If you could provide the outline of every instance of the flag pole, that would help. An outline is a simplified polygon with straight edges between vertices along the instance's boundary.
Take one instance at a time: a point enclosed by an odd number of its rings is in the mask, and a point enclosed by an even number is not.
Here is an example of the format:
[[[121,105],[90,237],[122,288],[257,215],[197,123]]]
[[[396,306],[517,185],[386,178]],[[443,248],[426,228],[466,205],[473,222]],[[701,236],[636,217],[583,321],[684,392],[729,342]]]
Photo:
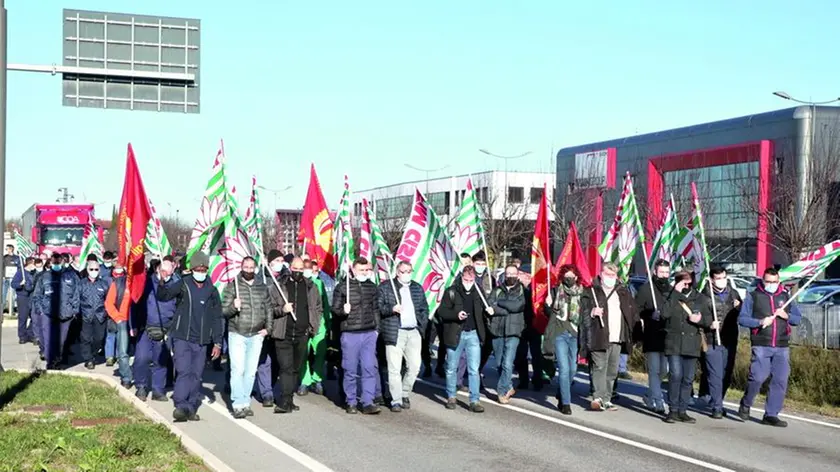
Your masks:
[[[594,303],[595,303],[596,307],[600,309],[600,306],[598,302],[596,294],[593,287],[590,286],[590,290],[592,294]],[[604,328],[604,325],[603,318],[599,316],[599,320],[601,328]]]
[[[550,247],[552,240],[550,229],[549,212],[551,211],[548,203],[547,192],[547,186],[544,182],[543,197],[545,204],[546,225],[545,230],[549,245],[544,249],[545,253],[547,272],[547,278],[546,282],[547,286],[547,294],[550,298],[551,286],[552,260]]]
[[[658,309],[655,293],[655,289],[652,278],[652,274],[650,268],[650,260],[647,251],[646,247],[645,242],[641,242],[641,246],[646,268],[648,282],[650,287],[653,302],[654,310],[657,311]]]
[[[276,278],[275,278],[272,273],[271,277],[270,277],[284,302],[284,303],[288,304],[289,302],[282,290]],[[267,264],[263,259],[261,262],[261,266],[265,272],[266,269],[270,271],[270,269]],[[297,323],[297,319],[293,310],[290,314],[293,320]]]
[[[702,248],[702,257],[707,270],[707,283],[709,284],[712,306],[713,321],[719,324],[718,316],[714,296],[714,290],[711,279],[710,270],[711,269],[709,257],[705,239],[705,234],[699,200],[696,189],[696,184],[692,181],[692,194],[695,206],[696,206],[695,211],[698,217],[698,224],[700,232],[702,236],[701,240]],[[718,326],[719,330],[715,330],[715,340],[718,346],[722,345],[720,330],[720,326]]]
[[[806,283],[801,286],[797,292],[798,293],[803,291],[809,287],[823,271],[825,267],[822,267],[815,271],[814,275],[811,276]],[[786,309],[794,301],[796,297],[792,294],[790,298],[779,308],[781,309]]]

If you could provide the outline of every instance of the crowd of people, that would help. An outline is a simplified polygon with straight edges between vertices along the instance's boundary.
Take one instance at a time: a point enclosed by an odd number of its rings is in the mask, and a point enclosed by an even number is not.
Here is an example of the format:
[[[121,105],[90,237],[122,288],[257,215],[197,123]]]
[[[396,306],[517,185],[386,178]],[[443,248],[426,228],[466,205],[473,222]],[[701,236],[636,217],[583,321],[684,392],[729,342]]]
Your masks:
[[[19,342],[37,344],[48,369],[67,365],[76,343],[85,368],[94,369],[101,353],[108,365],[117,365],[122,384],[143,400],[168,401],[166,390],[171,387],[175,421],[199,421],[200,389],[206,363],[225,372],[233,417],[243,419],[253,415],[252,398],[280,415],[298,411],[294,396],[325,394],[324,379],[337,379],[337,393],[348,414],[379,414],[383,407],[395,413],[410,409],[415,380],[435,373],[445,379],[446,409],[455,409],[457,391],[469,392],[469,410],[480,414],[485,365],[493,355],[498,373],[495,399],[508,404],[518,389],[543,388],[556,374],[558,410],[572,415],[572,385],[581,360],[590,367],[589,408],[594,411],[616,411],[617,385],[622,358],[639,345],[646,356],[649,385],[643,403],[668,423],[695,423],[688,413],[698,361],[702,370],[699,396],[707,398],[711,419],[727,416],[722,403],[731,382],[740,327],[749,329],[752,352],[749,381],[737,415],[745,421],[762,384],[772,375],[763,424],[786,427],[779,416],[787,389],[790,331],[802,319],[796,303],[790,303],[776,270],[767,268],[757,289],[741,299],[722,268],[713,268],[707,289],[698,291],[693,271],[672,270],[669,261],[655,261],[650,282],[634,294],[618,280],[616,265],[606,262],[591,286],[585,286],[575,265],[561,266],[558,286],[552,287],[539,314],[534,312],[529,266],[511,263],[497,278],[488,270],[485,253],[461,254],[460,272],[444,292],[438,308],[431,314],[423,287],[413,280],[413,267],[408,262],[397,262],[393,278],[376,284],[370,261],[356,258],[349,276],[336,281],[320,271],[317,261],[271,250],[264,270],[251,258],[245,258],[234,281],[219,292],[208,277],[209,259],[201,251],[191,257],[188,269],[177,256],[150,260],[144,296],[132,304],[124,269],[110,251],[80,263],[67,254],[48,254],[21,259],[9,285],[17,292]],[[437,337],[437,362],[433,370],[431,353]],[[663,393],[662,379],[667,375],[669,388]]]

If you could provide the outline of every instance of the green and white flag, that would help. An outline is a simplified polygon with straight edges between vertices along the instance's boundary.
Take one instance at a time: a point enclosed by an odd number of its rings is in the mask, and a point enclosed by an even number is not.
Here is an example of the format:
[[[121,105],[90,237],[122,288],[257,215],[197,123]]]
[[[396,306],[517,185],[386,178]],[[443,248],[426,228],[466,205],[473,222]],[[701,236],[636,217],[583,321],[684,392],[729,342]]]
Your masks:
[[[339,205],[339,212],[337,215],[334,227],[335,243],[334,245],[337,265],[337,280],[342,277],[348,277],[351,270],[354,248],[354,244],[351,226],[350,197],[349,182],[345,174],[344,190]]]
[[[415,188],[415,195],[402,240],[396,254],[396,261],[406,261],[412,264],[414,270],[412,279],[423,287],[429,307],[430,318],[432,317],[441,301],[446,289],[452,284],[459,270],[460,260],[446,233],[432,207],[426,200],[419,190]]]
[[[779,274],[781,282],[793,279],[812,277],[817,274],[824,271],[830,264],[840,256],[840,240],[836,240],[823,246],[818,249],[807,254],[800,260],[780,270]]]
[[[629,278],[630,267],[639,244],[645,241],[644,232],[637,208],[632,179],[629,172],[627,172],[613,223],[599,248],[599,253],[604,261],[615,262],[619,267],[619,277],[625,281]]]
[[[696,185],[693,181],[691,184],[693,203],[693,210],[690,225],[694,234],[695,248],[696,256],[700,256],[695,259],[695,279],[699,291],[703,290],[708,280],[710,272],[710,260],[705,239],[705,234],[702,215]]]
[[[654,266],[657,260],[664,260],[669,262],[674,269],[677,259],[678,239],[680,231],[673,195],[668,202],[659,228],[653,242],[650,263],[650,270],[654,272]]]
[[[15,239],[17,253],[22,257],[29,257],[33,255],[36,250],[36,246],[30,242],[25,239],[21,234],[15,231],[14,235]]]
[[[374,267],[373,276],[376,283],[387,280],[393,276],[394,259],[389,247],[385,241],[370,204],[367,199],[363,199],[362,206],[362,219],[360,229],[359,252],[359,256],[368,259]]]
[[[452,236],[452,243],[458,254],[466,253],[472,256],[486,247],[484,232],[481,220],[480,212],[476,195],[471,179],[468,179],[465,192],[459,208],[458,215],[453,227]]]
[[[148,224],[145,242],[147,251],[154,255],[161,260],[167,255],[172,254],[172,249],[152,201],[149,198],[149,205],[151,212],[151,217]]]
[[[196,252],[201,251],[210,254],[223,242],[224,232],[223,224],[228,215],[226,181],[224,167],[224,152],[222,144],[216,155],[212,169],[212,174],[207,185],[204,197],[201,203],[200,213],[193,228],[186,255],[187,262]]]
[[[88,225],[86,226],[82,242],[82,246],[79,258],[79,263],[83,265],[83,268],[89,255],[95,255],[98,261],[102,262],[102,257],[103,249],[101,243],[98,238],[98,233],[96,229],[92,218]]]
[[[256,176],[252,176],[252,185],[249,208],[247,208],[243,223],[247,233],[256,251],[258,264],[262,262],[264,258],[263,251],[263,218],[260,209]]]

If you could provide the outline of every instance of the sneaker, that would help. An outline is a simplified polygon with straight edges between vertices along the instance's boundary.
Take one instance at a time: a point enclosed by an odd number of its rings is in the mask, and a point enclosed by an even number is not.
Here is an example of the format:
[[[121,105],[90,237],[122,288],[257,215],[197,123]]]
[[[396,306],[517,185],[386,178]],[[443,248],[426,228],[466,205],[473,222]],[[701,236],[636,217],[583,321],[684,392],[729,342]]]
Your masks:
[[[723,417],[723,411],[721,410],[714,410],[710,416],[713,419],[722,419]]]
[[[310,387],[310,391],[315,394],[323,396],[324,394],[324,390],[323,386],[321,382],[317,382]]]
[[[788,426],[788,422],[781,420],[776,416],[769,416],[765,415],[762,420],[762,424],[777,427],[783,428]]]
[[[456,409],[457,404],[457,400],[454,398],[448,398],[445,404],[445,408],[449,410],[453,410]]]
[[[348,414],[352,414],[354,415],[360,413],[355,405],[348,405],[347,407],[346,405],[345,412]]]
[[[659,406],[655,408],[654,412],[657,414],[661,415],[665,415],[666,414],[666,410],[664,406]]]
[[[606,402],[604,405],[604,409],[608,411],[616,411],[619,409],[618,408],[614,403],[610,402]]]
[[[148,397],[148,393],[145,389],[141,388],[138,388],[135,394],[136,397],[142,401],[146,401]]]
[[[509,398],[505,395],[499,395],[497,399],[498,403],[504,405],[509,404]]]
[[[162,402],[166,402],[169,400],[166,395],[167,394],[159,393],[154,393],[153,391],[152,395],[152,399],[153,401]]]
[[[474,413],[481,413],[485,412],[485,408],[478,402],[475,402],[470,404],[470,410]]]
[[[254,412],[253,411],[250,407],[246,407],[244,410],[246,417],[252,417],[254,416]]]
[[[683,423],[690,424],[694,424],[696,423],[696,419],[690,416],[685,412],[679,412],[677,416],[677,420]]]
[[[173,416],[174,422],[185,422],[188,420],[189,414],[185,411],[181,409],[177,408],[173,411]]]
[[[303,385],[301,385],[298,389],[296,393],[299,396],[304,396],[308,395],[309,391],[308,387]]]
[[[89,370],[93,370],[95,367],[95,365],[93,361],[89,361],[84,364],[84,367]]]
[[[246,418],[246,414],[244,409],[234,409],[232,413],[233,418],[238,419],[244,419]]]
[[[111,367],[115,365],[116,362],[114,358],[107,358],[106,360],[106,364],[104,364],[108,367]]]
[[[362,410],[361,410],[363,414],[368,415],[375,415],[381,413],[381,409],[378,405],[372,404],[370,405],[363,406]]]
[[[264,398],[262,402],[262,406],[265,408],[272,408],[274,405],[274,399],[272,398]]]
[[[605,411],[606,409],[604,404],[600,398],[596,398],[591,401],[590,405],[590,409],[594,411]]]
[[[558,406],[561,413],[561,414],[566,415],[571,415],[572,411],[570,405],[562,405],[562,404]]]
[[[274,406],[274,413],[279,414],[285,414],[289,413],[293,411],[292,403],[289,401],[281,401],[278,405]]]
[[[402,398],[402,408],[405,410],[409,410],[411,407],[410,399],[408,398]]]
[[[390,409],[390,411],[394,413],[398,413],[402,412],[402,408],[400,404],[393,404]]]
[[[750,408],[746,407],[742,404],[739,408],[738,413],[738,417],[743,421],[749,421],[750,419]]]

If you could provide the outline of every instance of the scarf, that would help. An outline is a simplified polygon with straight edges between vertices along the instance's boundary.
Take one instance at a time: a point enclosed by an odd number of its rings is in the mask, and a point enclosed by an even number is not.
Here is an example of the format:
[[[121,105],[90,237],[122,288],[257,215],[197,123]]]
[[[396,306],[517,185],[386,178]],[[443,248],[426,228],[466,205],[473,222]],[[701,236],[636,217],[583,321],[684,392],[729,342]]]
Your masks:
[[[571,288],[561,284],[562,295],[557,302],[560,306],[559,307],[560,314],[558,316],[559,321],[568,321],[576,332],[580,321],[580,308],[579,303],[583,288],[577,284]]]

